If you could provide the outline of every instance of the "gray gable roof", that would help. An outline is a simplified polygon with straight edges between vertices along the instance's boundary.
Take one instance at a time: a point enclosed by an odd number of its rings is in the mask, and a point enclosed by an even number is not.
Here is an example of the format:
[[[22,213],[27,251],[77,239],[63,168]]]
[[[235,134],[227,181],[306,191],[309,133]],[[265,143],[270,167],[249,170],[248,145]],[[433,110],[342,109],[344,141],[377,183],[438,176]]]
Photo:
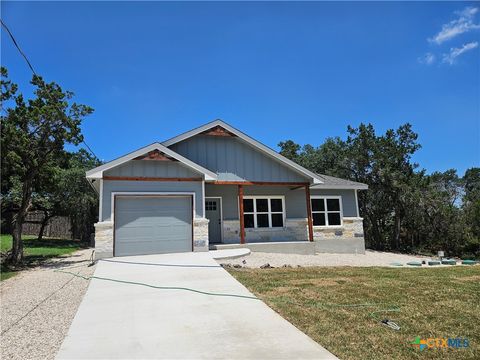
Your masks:
[[[316,174],[323,180],[323,184],[315,184],[310,186],[311,189],[351,189],[364,190],[368,189],[368,185],[363,183],[356,182],[335,177],[321,174]]]

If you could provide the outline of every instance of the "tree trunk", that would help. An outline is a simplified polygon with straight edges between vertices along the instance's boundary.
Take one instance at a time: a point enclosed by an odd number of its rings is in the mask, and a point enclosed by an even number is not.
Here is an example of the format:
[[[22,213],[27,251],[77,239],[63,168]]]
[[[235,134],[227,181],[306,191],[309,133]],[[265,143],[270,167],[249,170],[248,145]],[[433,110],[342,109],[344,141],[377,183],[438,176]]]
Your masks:
[[[15,218],[13,227],[12,236],[13,237],[12,242],[12,251],[9,257],[10,262],[14,264],[20,263],[23,259],[23,242],[21,237],[22,233],[22,229],[23,221],[19,220],[18,213]]]
[[[38,236],[38,239],[40,242],[43,238],[44,231],[46,226],[47,225],[50,218],[47,211],[44,212],[44,217],[42,221]]]
[[[26,217],[27,213],[31,206],[32,184],[32,179],[28,179],[23,183],[22,190],[22,200],[21,205],[19,209],[14,218],[14,222],[12,236],[12,250],[9,256],[8,260],[15,265],[20,263],[23,259],[23,250],[22,231],[22,227]]]
[[[395,209],[394,228],[394,233],[393,237],[392,248],[396,250],[399,250],[400,246],[400,242],[401,224],[401,214],[399,209]]]

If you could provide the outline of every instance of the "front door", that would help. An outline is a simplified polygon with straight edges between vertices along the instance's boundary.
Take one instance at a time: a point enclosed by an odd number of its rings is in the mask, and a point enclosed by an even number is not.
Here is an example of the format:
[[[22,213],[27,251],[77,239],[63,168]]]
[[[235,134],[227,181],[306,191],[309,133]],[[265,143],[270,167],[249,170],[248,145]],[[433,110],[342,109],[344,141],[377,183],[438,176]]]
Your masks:
[[[219,198],[205,198],[205,206],[206,218],[209,219],[209,244],[221,243],[222,238],[221,231],[221,202]]]

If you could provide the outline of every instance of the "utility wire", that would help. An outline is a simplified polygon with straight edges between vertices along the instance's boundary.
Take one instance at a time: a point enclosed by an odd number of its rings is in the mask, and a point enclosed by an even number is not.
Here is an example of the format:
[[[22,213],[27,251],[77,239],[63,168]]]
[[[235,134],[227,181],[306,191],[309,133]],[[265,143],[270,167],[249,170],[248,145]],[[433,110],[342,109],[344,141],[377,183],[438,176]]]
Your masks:
[[[33,67],[31,63],[26,55],[22,50],[16,40],[12,33],[5,23],[0,18],[1,24],[7,32],[11,39],[14,45],[17,49],[26,62],[28,66],[34,75],[38,76]],[[82,142],[91,154],[98,160],[100,160],[93,151],[83,139]],[[64,115],[63,111],[61,111],[57,106],[57,109],[61,115]],[[53,102],[55,100],[51,98],[50,98]],[[47,94],[49,95],[48,91]],[[55,101],[54,104],[56,105]]]
[[[1,24],[5,29],[9,35],[15,46],[27,63],[27,64],[35,76],[36,75],[37,75],[32,65],[25,54],[21,49],[10,30],[9,29],[3,21],[0,18]]]

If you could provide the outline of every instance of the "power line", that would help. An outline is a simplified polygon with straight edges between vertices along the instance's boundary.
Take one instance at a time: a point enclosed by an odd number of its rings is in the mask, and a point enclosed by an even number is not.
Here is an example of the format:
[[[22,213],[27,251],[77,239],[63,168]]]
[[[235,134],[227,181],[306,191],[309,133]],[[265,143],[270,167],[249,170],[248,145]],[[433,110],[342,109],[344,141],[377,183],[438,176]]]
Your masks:
[[[5,29],[9,35],[15,46],[19,52],[25,60],[30,68],[34,75],[37,75],[33,67],[25,54],[21,49],[10,30],[9,29],[3,21],[0,18],[1,24]]]
[[[12,33],[4,22],[0,18],[1,24],[5,29],[9,35],[14,45],[17,49],[26,62],[28,66],[32,72],[35,76],[38,76],[29,60],[18,44],[15,38]],[[93,151],[83,139],[82,142],[86,147],[91,154],[98,160],[100,160]],[[57,110],[58,110],[60,114],[64,115],[63,111],[61,111],[57,106]],[[55,99],[50,98],[53,102],[54,100]],[[55,107],[56,103],[54,102]],[[49,95],[48,91],[47,94]]]

